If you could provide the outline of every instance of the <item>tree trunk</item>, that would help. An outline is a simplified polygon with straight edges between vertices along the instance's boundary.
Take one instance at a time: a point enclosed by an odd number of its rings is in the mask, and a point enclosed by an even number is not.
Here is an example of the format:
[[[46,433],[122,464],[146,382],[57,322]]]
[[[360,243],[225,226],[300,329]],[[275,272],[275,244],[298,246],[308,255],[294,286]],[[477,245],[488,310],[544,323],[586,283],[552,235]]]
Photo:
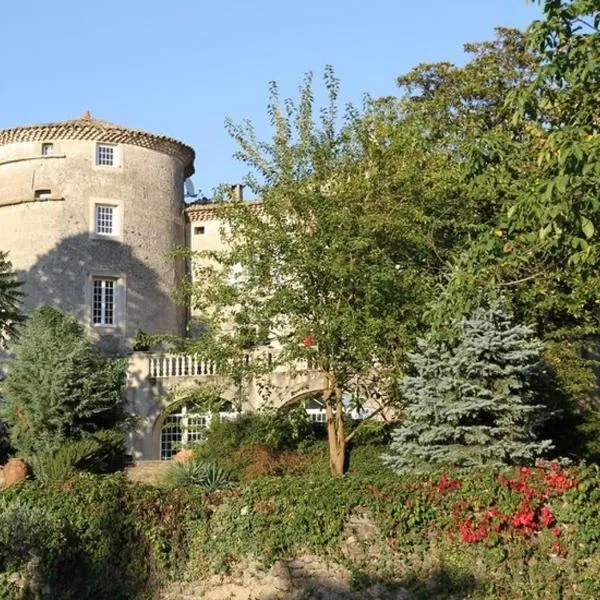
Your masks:
[[[329,465],[332,475],[337,476],[343,475],[345,471],[346,459],[346,443],[344,427],[344,420],[342,398],[342,391],[335,381],[334,383],[330,375],[327,376],[328,384],[324,394],[327,417],[327,425],[329,452]],[[335,413],[334,410],[334,402],[335,404]]]

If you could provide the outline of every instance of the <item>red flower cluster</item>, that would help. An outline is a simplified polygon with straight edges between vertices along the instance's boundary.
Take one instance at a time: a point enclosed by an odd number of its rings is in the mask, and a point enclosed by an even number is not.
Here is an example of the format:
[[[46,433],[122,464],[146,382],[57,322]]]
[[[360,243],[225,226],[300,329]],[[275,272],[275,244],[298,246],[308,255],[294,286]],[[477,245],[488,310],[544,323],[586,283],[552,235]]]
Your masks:
[[[464,542],[473,543],[484,541],[493,531],[497,534],[514,532],[527,538],[542,530],[552,528],[552,534],[556,539],[552,551],[562,553],[559,540],[562,530],[557,524],[556,518],[548,504],[550,496],[558,496],[577,485],[576,479],[560,470],[558,463],[554,461],[545,465],[540,465],[535,471],[528,467],[521,468],[512,479],[499,474],[498,478],[499,484],[522,496],[519,508],[511,515],[503,514],[494,506],[488,509],[476,523],[472,515],[459,522],[459,534]],[[449,485],[443,476],[436,489],[441,491]]]
[[[476,543],[482,541],[487,535],[487,524],[483,522],[476,526],[474,526],[473,519],[469,517],[461,522],[459,528],[459,532],[464,542],[471,543]]]
[[[439,483],[435,486],[435,490],[439,492],[450,492],[458,489],[462,486],[460,480],[448,478],[446,474],[442,473]]]
[[[500,533],[506,526],[509,519],[508,515],[501,513],[496,507],[492,507],[484,513],[479,524],[475,525],[472,517],[467,518],[462,521],[459,526],[459,532],[464,542],[471,543],[476,543],[484,540],[490,532]]]
[[[544,483],[551,489],[557,492],[562,493],[569,489],[574,488],[578,485],[577,480],[564,474],[564,472],[560,472],[558,463],[553,461],[550,466],[550,470],[545,472],[544,473]]]

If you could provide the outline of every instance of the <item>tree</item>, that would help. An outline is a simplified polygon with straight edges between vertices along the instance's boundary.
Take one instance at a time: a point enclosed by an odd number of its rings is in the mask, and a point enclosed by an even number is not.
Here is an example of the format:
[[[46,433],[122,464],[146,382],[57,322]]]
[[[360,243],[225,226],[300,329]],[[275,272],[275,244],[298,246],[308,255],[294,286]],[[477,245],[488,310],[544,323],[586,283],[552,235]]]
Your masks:
[[[261,207],[223,201],[221,213],[231,249],[208,256],[217,267],[203,266],[191,295],[196,308],[205,312],[210,327],[201,344],[228,365],[238,365],[235,374],[241,387],[247,370],[267,370],[274,365],[247,362],[248,350],[266,338],[279,338],[283,346],[282,359],[309,358],[325,373],[332,472],[341,472],[346,440],[335,400],[346,388],[360,398],[366,388],[385,400],[396,400],[394,381],[403,371],[407,352],[426,327],[423,308],[433,303],[453,271],[456,255],[494,227],[505,204],[514,201],[520,189],[514,182],[514,171],[533,168],[530,148],[515,141],[535,138],[535,132],[513,123],[504,103],[509,91],[526,88],[534,79],[539,57],[525,45],[522,33],[501,28],[497,41],[465,46],[473,58],[466,66],[421,65],[399,79],[404,97],[367,100],[362,112],[351,108],[341,120],[336,109],[338,83],[328,71],[329,104],[317,126],[314,122],[314,104],[310,79],[301,89],[299,103],[281,102],[274,86],[269,111],[275,131],[271,143],[259,140],[251,123],[228,127],[242,150],[237,155],[253,169],[246,183],[262,201]],[[485,136],[487,147],[484,157],[495,160],[495,184],[473,184],[481,157],[472,151],[477,140]],[[510,160],[497,160],[504,147],[515,148]],[[237,268],[241,274],[232,286],[232,274]],[[315,343],[304,347],[306,337]]]
[[[535,380],[540,377],[542,366],[540,359],[541,344],[533,338],[531,327],[513,324],[498,307],[490,309],[478,309],[470,317],[454,323],[459,341],[450,345],[431,336],[420,342],[420,352],[411,356],[415,374],[402,380],[401,389],[407,400],[404,422],[392,435],[391,451],[383,460],[398,472],[423,471],[445,465],[463,467],[529,462],[550,448],[551,441],[534,439],[532,430],[542,406],[535,404]]]
[[[464,152],[468,159],[464,175],[472,194],[488,197],[498,209],[486,228],[479,230],[455,261],[449,281],[435,307],[434,316],[441,324],[447,314],[467,314],[478,304],[482,289],[489,296],[504,296],[518,321],[531,323],[545,344],[545,358],[555,372],[557,382],[570,397],[572,409],[585,419],[598,430],[598,407],[589,401],[597,380],[592,369],[598,365],[586,357],[600,331],[598,271],[599,267],[598,236],[600,225],[600,145],[597,90],[599,86],[600,61],[599,6],[597,0],[549,1],[543,3],[544,17],[529,26],[524,39],[528,51],[537,57],[537,66],[523,84],[505,93],[504,112],[512,135],[498,137],[494,131],[485,132],[470,141]]]
[[[22,283],[17,281],[16,277],[12,271],[12,266],[6,253],[0,251],[0,348],[5,345],[9,338],[15,336],[16,332],[16,326],[24,319],[19,311],[19,305],[22,294],[20,290]]]
[[[15,358],[10,362],[3,390],[5,397],[2,408],[2,417],[8,425],[11,444],[21,454],[28,456],[41,452],[54,452],[67,440],[79,440],[100,432],[117,428],[123,424],[121,397],[125,377],[124,362],[105,358],[87,338],[83,329],[74,319],[51,307],[43,306],[30,316],[15,347]]]
[[[331,472],[338,475],[345,471],[346,445],[353,434],[345,432],[342,394],[350,391],[357,405],[365,401],[365,382],[370,381],[369,392],[385,405],[395,400],[393,382],[403,364],[405,353],[421,329],[422,306],[432,297],[440,270],[440,261],[431,247],[427,227],[418,227],[430,219],[415,165],[423,161],[420,149],[411,146],[409,133],[395,138],[398,107],[391,101],[367,102],[362,112],[350,108],[341,120],[337,111],[338,83],[329,69],[324,77],[330,100],[316,124],[311,77],[301,88],[298,102],[286,101],[281,105],[276,87],[272,86],[269,110],[275,132],[270,143],[259,141],[251,124],[228,127],[241,148],[238,156],[253,169],[246,183],[261,200],[260,205],[236,202],[221,196],[219,211],[228,248],[204,255],[191,295],[194,307],[205,314],[207,329],[194,349],[221,360],[221,369],[229,369],[241,384],[248,371],[265,373],[281,363],[289,365],[300,359],[309,359],[323,374],[323,396],[327,414]],[[268,364],[257,350],[269,340],[282,350],[274,362]]]
[[[513,130],[518,131],[507,144],[498,144],[495,136],[485,132],[470,141],[470,166],[466,176],[476,193],[505,197],[490,226],[475,237],[457,264],[448,294],[454,306],[445,305],[444,309],[466,312],[476,303],[481,287],[502,289],[504,295],[509,296],[519,317],[535,324],[539,334],[544,337],[560,332],[596,333],[598,329],[597,242],[598,237],[600,141],[597,108],[597,90],[600,85],[600,61],[599,6],[597,0],[548,0],[544,5],[544,19],[534,22],[526,32],[525,41],[530,52],[539,57],[534,73],[521,85],[505,92],[504,113]],[[511,176],[512,193],[508,195],[498,176],[504,165],[513,165]]]

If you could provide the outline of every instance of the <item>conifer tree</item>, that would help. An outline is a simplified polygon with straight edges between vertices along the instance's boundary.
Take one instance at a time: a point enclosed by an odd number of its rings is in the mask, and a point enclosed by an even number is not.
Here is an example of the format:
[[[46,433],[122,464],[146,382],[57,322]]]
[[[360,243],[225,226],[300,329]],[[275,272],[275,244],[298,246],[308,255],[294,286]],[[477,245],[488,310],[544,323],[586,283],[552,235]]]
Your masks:
[[[535,380],[544,374],[540,356],[542,344],[534,338],[530,327],[513,323],[501,309],[496,307],[489,309],[477,309],[470,317],[454,323],[458,335],[454,343],[442,342],[431,336],[419,343],[420,351],[410,357],[416,374],[404,378],[401,387],[408,404],[405,411],[405,422],[392,433],[391,453],[382,457],[396,472],[423,472],[443,465],[462,467],[529,462],[552,447],[550,440],[536,440],[533,431],[540,418],[541,405],[535,403]]]
[[[20,298],[22,294],[19,289],[22,284],[16,278],[12,270],[12,266],[5,252],[0,251],[0,347],[6,344],[9,337],[14,336],[15,332],[15,327],[23,318],[19,310]]]
[[[53,452],[67,441],[81,439],[98,433],[118,429],[124,418],[121,396],[125,378],[123,361],[107,359],[88,339],[81,325],[71,317],[49,306],[43,306],[30,316],[22,330],[15,351],[16,356],[9,364],[3,388],[4,401],[0,408],[0,415],[8,425],[11,445],[21,454],[28,456],[41,452]]]

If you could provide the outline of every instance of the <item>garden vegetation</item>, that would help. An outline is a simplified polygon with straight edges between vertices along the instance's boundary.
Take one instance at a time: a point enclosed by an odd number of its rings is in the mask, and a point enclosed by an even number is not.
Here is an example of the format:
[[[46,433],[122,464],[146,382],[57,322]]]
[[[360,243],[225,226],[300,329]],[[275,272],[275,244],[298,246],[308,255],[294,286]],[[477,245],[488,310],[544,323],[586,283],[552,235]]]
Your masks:
[[[0,493],[0,598],[152,598],[169,581],[229,571],[248,558],[263,565],[308,552],[348,567],[357,597],[375,583],[391,598],[407,592],[418,598],[594,598],[600,588],[600,476],[597,465],[600,425],[594,355],[598,342],[600,194],[600,6],[597,0],[544,0],[543,17],[524,32],[498,28],[496,40],[465,46],[470,59],[465,65],[421,64],[399,78],[399,98],[366,99],[363,107],[338,110],[339,83],[329,67],[324,74],[329,104],[320,112],[315,105],[311,75],[304,81],[297,101],[282,101],[274,84],[268,109],[275,133],[270,141],[260,141],[251,123],[228,126],[250,171],[246,184],[262,200],[260,207],[230,200],[229,189],[216,198],[229,248],[204,255],[195,285],[186,282],[185,295],[204,316],[200,335],[178,345],[216,360],[237,386],[240,406],[247,375],[265,375],[280,362],[307,360],[322,372],[327,424],[313,425],[301,408],[266,412],[219,423],[216,417],[188,464],[174,465],[158,487],[131,483],[122,473],[96,474],[113,469],[127,425],[122,409],[123,363],[101,355],[74,319],[44,306],[20,325],[20,287],[5,254],[0,253],[0,345],[9,339],[15,353],[2,386],[2,413],[12,449],[33,467],[33,477]],[[350,553],[348,526],[358,514],[370,524],[370,537]],[[352,422],[346,409],[368,405],[381,420]],[[276,337],[283,351],[273,362],[256,350]],[[218,412],[218,399],[207,389],[191,392]]]

